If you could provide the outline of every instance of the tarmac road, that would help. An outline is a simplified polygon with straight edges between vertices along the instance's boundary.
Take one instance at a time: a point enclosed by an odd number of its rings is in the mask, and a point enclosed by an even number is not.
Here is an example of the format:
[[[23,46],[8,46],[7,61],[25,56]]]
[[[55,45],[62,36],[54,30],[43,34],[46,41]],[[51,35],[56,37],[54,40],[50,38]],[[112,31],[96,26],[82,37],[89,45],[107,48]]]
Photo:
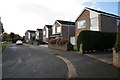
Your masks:
[[[28,46],[23,45],[9,44],[3,52],[2,55],[2,77],[5,78],[66,78],[67,76],[67,67],[65,63],[61,60],[55,56],[53,55],[47,54],[43,52],[42,51],[27,47]]]

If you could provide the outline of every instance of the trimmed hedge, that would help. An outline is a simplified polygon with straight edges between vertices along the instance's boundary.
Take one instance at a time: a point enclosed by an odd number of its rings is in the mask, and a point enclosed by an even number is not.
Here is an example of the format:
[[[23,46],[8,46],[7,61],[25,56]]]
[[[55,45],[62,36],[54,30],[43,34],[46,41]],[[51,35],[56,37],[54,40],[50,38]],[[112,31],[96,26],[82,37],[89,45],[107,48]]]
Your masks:
[[[67,47],[68,50],[73,50],[73,46],[70,42],[69,40],[62,38],[58,39],[52,39],[48,42],[51,44],[63,45],[65,44],[69,45]]]
[[[80,47],[80,44],[82,44],[82,50],[85,51],[100,50],[111,49],[113,46],[114,48],[114,46],[116,39],[116,33],[104,32],[94,31],[90,31],[87,30],[80,32],[77,38],[77,47],[79,51]]]
[[[115,45],[115,49],[119,50],[120,52],[120,23],[119,23],[117,36]]]

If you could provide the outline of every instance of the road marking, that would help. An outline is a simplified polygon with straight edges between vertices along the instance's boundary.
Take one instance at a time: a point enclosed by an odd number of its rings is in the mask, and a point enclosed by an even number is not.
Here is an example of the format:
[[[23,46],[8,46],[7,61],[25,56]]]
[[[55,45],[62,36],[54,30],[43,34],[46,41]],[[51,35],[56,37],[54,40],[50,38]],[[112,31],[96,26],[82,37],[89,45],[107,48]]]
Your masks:
[[[61,56],[56,56],[59,58],[63,60],[66,64],[68,68],[68,79],[73,78],[77,78],[78,76],[78,75],[75,68],[71,62],[67,59]]]

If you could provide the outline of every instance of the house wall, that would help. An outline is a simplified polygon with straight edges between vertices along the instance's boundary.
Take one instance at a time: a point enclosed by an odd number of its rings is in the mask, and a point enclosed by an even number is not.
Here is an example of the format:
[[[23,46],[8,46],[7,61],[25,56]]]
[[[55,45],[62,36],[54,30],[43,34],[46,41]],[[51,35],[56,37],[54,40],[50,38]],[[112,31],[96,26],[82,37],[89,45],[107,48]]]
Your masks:
[[[47,28],[47,26],[45,26],[43,30],[44,32],[45,30],[45,36],[43,33],[43,42],[49,42],[50,36],[51,34],[52,36],[52,28]],[[41,36],[42,38],[42,35]]]
[[[85,10],[82,14],[75,22],[75,31],[76,37],[81,31],[86,30],[90,30],[90,12],[87,10]],[[86,26],[87,27],[83,28],[78,29],[77,24],[78,21],[82,21],[80,20],[86,20]]]
[[[29,40],[28,39],[28,31],[26,31],[25,36],[25,41]]]
[[[35,37],[36,35],[36,39],[40,39],[43,40],[43,31],[42,30],[40,31],[37,30],[35,34],[36,34]]]
[[[62,38],[67,39],[69,39],[68,34],[68,27],[66,26],[62,26]]]
[[[58,27],[62,26],[56,21],[54,25],[55,25],[55,35],[57,32],[57,27]],[[62,28],[61,31],[62,33]]]
[[[43,31],[41,31],[40,30],[39,37],[43,42]]]
[[[52,34],[52,28],[48,28],[48,43],[50,39],[50,37]]]
[[[44,26],[43,33],[43,42],[46,42],[46,28]],[[44,32],[45,30],[45,34]]]
[[[62,37],[68,40],[70,40],[71,35],[72,36],[75,36],[75,27],[73,26],[62,26]]]
[[[75,22],[75,41],[76,43],[75,48],[77,44],[77,37],[81,31],[86,30],[90,30],[90,12],[87,10],[86,10],[82,13],[81,17],[80,15],[79,17]],[[86,27],[84,28],[78,29],[78,27],[76,26],[78,26],[77,23],[78,21],[82,21],[80,20],[86,20]]]
[[[107,32],[117,32],[117,22],[116,18],[111,17],[107,16],[101,14],[100,16],[101,20],[100,18],[100,25],[101,23],[100,27],[100,31]]]
[[[30,40],[36,39],[35,38],[35,33],[34,32],[30,32]]]

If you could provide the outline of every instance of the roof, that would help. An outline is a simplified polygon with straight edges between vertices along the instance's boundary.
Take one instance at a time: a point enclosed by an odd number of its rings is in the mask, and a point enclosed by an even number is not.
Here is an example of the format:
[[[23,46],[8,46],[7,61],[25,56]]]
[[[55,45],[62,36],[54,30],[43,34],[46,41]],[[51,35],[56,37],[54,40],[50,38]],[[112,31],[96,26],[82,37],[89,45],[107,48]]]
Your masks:
[[[26,30],[29,32],[33,32],[33,33],[37,31],[31,30]]]
[[[38,31],[42,31],[44,29],[37,29]]]
[[[51,25],[44,25],[48,27],[46,28],[51,28],[53,26]]]
[[[81,14],[80,13],[80,17],[81,15],[85,10],[89,10],[94,11],[100,14],[102,14],[108,16],[113,17],[117,19],[120,19],[120,16],[109,13],[97,10],[91,8],[85,7]],[[79,17],[76,19],[77,20]]]
[[[64,25],[75,25],[75,22],[67,21],[59,20],[55,20],[57,21],[61,24]]]

